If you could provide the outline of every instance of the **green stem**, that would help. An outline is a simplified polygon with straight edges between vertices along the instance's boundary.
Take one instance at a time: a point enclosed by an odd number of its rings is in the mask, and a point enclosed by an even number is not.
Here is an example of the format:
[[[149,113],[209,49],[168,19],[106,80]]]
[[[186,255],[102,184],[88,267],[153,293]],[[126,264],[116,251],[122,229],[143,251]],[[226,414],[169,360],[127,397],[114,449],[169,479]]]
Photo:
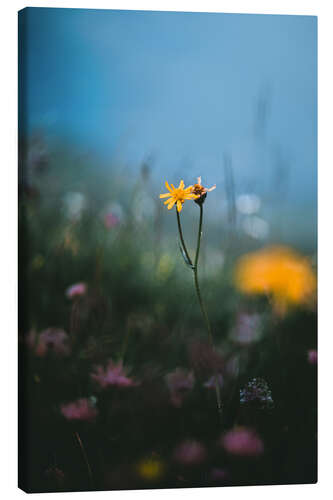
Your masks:
[[[194,280],[195,288],[197,295],[202,315],[204,320],[208,335],[210,346],[214,351],[214,344],[212,331],[207,311],[202,298],[200,287],[198,279],[198,263],[200,251],[201,239],[202,235],[203,213],[203,207],[200,203],[200,213],[198,234],[197,241],[197,245],[195,257],[195,262],[192,266],[194,276]],[[222,422],[222,404],[219,384],[217,371],[215,369],[214,379],[215,377],[215,385],[217,404],[219,415]],[[190,263],[193,264],[188,254],[185,243],[183,237],[181,225],[180,218],[178,211],[176,210],[177,214],[178,228],[181,241],[186,255]]]
[[[179,212],[178,211],[176,207],[177,220],[179,233],[179,234],[181,241],[182,246],[188,261],[191,266],[193,267],[192,261],[188,253],[183,236],[181,224]]]
[[[74,433],[82,453],[83,458],[87,468],[89,479],[92,489],[94,487],[92,470],[89,463],[88,457],[86,452],[79,434],[76,430]]]

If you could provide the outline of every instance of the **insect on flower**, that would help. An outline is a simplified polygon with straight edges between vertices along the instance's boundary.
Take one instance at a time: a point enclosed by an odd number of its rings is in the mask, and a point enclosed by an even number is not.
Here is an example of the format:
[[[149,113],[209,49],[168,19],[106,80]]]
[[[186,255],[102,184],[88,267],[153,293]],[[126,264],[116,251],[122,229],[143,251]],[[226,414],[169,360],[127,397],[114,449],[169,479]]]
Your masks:
[[[172,209],[175,204],[179,213],[182,209],[183,205],[186,200],[195,200],[199,196],[193,192],[193,186],[189,186],[186,188],[183,180],[181,180],[178,188],[175,188],[173,184],[171,184],[171,188],[168,183],[169,182],[165,182],[165,185],[169,192],[167,193],[160,194],[160,198],[169,198],[163,203],[167,206],[168,210]]]
[[[206,188],[202,185],[201,180],[201,176],[197,178],[198,182],[193,186],[192,193],[196,195],[195,203],[199,204],[199,205],[203,203],[204,202],[207,195],[207,192],[211,192],[212,190],[216,189],[216,185],[215,185],[210,188]]]

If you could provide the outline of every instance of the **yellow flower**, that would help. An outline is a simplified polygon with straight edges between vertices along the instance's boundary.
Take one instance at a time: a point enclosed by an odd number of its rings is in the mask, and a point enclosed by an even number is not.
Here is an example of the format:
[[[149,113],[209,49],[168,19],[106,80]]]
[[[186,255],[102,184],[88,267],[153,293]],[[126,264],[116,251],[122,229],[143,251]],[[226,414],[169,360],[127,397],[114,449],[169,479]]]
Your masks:
[[[163,475],[165,470],[165,466],[163,462],[156,458],[148,458],[140,461],[137,465],[137,471],[139,476],[145,480],[152,481],[160,479]]]
[[[289,305],[309,305],[315,296],[316,286],[316,277],[313,271],[309,260],[290,248],[283,246],[272,246],[243,256],[237,263],[235,271],[235,284],[240,291],[247,294],[267,294],[272,297],[275,310],[283,314]]]
[[[188,186],[190,187],[185,188],[184,182],[185,181],[181,180],[178,188],[175,188],[173,184],[171,184],[171,188],[168,183],[169,182],[165,182],[166,187],[169,191],[168,193],[160,194],[160,198],[169,198],[163,204],[168,205],[167,209],[171,210],[176,203],[178,213],[182,210],[183,203],[187,200],[195,199],[199,197],[192,193],[193,186]]]

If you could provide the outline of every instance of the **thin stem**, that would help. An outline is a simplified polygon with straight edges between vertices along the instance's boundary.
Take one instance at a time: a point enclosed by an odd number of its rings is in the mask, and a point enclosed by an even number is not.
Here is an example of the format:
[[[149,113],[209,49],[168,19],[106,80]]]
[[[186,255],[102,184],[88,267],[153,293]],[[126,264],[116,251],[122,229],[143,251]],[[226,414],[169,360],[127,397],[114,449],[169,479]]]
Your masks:
[[[199,283],[198,278],[198,265],[202,232],[203,214],[203,207],[200,203],[200,213],[198,235],[197,240],[197,244],[194,267],[190,258],[184,241],[180,219],[178,211],[176,209],[177,215],[178,229],[182,245],[186,256],[189,262],[192,266],[193,271],[195,288],[197,295],[202,315],[204,320],[208,335],[210,345],[214,351],[214,344],[212,331],[207,311],[204,304],[202,297]],[[215,369],[214,379],[215,377],[215,386],[218,410],[221,421],[222,421],[222,404],[219,384],[217,371]]]
[[[201,241],[202,233],[203,214],[203,207],[201,203],[200,206],[200,211],[199,224],[197,241],[197,245],[195,259],[195,269],[197,270],[198,261],[199,257]]]
[[[176,207],[177,220],[179,233],[183,249],[190,265],[193,266],[192,261],[188,253],[183,236],[181,224],[179,212],[178,211]]]
[[[94,487],[93,482],[93,476],[92,472],[87,455],[81,439],[79,434],[76,430],[74,433],[74,434],[77,440],[81,450],[85,463],[87,467],[90,483],[92,488]]]
[[[202,234],[203,212],[203,206],[204,205],[200,204],[200,213],[198,234],[197,241],[197,247],[196,251],[194,268],[193,270],[195,287],[203,318],[205,323],[209,339],[210,345],[214,351],[214,344],[212,331],[207,311],[203,301],[199,284],[198,277],[198,264],[200,249],[201,240]],[[215,377],[215,386],[217,402],[218,410],[221,419],[222,416],[222,406],[218,375],[215,369],[214,379]]]

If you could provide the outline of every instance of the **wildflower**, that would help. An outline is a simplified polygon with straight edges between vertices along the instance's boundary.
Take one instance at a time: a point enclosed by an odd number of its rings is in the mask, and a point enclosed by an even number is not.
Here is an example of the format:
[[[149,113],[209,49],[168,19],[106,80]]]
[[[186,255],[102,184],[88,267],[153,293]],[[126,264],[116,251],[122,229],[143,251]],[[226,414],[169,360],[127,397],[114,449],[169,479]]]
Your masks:
[[[44,356],[47,351],[51,351],[58,355],[62,356],[66,356],[70,354],[70,348],[68,344],[69,337],[65,331],[61,329],[53,328],[49,328],[40,333],[36,349],[36,355],[40,356]]]
[[[80,296],[85,295],[85,294],[87,290],[87,286],[85,283],[81,282],[68,287],[66,291],[66,295],[69,299],[73,299]]]
[[[98,416],[98,412],[90,398],[82,398],[70,403],[62,405],[60,409],[62,414],[66,419],[70,420],[93,421]]]
[[[119,223],[120,222],[118,217],[111,212],[108,212],[104,217],[104,225],[106,229],[110,229],[118,225]]]
[[[172,271],[174,266],[174,262],[171,257],[167,254],[163,254],[160,258],[157,265],[156,272],[156,277],[161,281],[165,281],[170,275]],[[151,262],[150,265],[151,267]]]
[[[143,459],[137,464],[136,469],[138,474],[141,478],[145,480],[152,481],[160,479],[163,475],[165,470],[165,465],[161,460],[156,457],[147,458]]]
[[[249,344],[260,339],[262,331],[262,328],[260,315],[256,314],[250,314],[242,313],[238,314],[235,325],[231,332],[231,338],[239,344],[244,345]]]
[[[245,216],[242,222],[242,228],[245,234],[249,236],[254,239],[264,239],[268,236],[270,229],[269,223],[262,218],[255,215]]]
[[[77,192],[68,192],[65,196],[63,200],[64,205],[66,214],[69,219],[74,221],[79,219],[87,206],[87,202],[86,198],[83,193]]]
[[[166,188],[168,189],[169,193],[160,194],[160,198],[169,198],[163,203],[167,206],[168,210],[172,209],[175,204],[179,213],[182,209],[183,204],[186,200],[190,200],[198,198],[198,196],[192,192],[193,186],[190,186],[186,188],[183,180],[181,180],[178,188],[175,188],[173,184],[171,184],[171,188],[168,183],[169,182],[165,182]]]
[[[317,354],[317,350],[313,349],[309,350],[308,351],[308,362],[311,364],[317,364],[317,360],[318,356]]]
[[[207,195],[207,192],[209,192],[215,189],[216,189],[216,185],[215,185],[210,188],[206,188],[202,186],[201,181],[201,176],[197,178],[197,183],[193,186],[192,193],[196,195],[195,203],[200,204],[198,205],[203,204]]]
[[[195,381],[193,372],[188,372],[181,368],[176,368],[174,371],[167,374],[165,378],[170,394],[172,404],[176,407],[180,407],[186,394],[193,388]]]
[[[261,206],[261,199],[255,194],[250,193],[246,194],[242,194],[236,197],[236,207],[239,212],[244,215],[251,215],[256,214],[259,210]]]
[[[30,331],[27,337],[27,343],[30,348],[34,351],[35,355],[39,357],[44,357],[49,351],[59,356],[66,356],[70,354],[70,347],[68,343],[69,339],[68,335],[64,330],[57,328],[49,328],[41,332],[38,336],[34,329]]]
[[[274,306],[277,312],[284,313],[286,309],[289,305],[306,305],[310,303],[314,297],[316,286],[316,279],[309,260],[288,247],[280,246],[273,246],[243,256],[238,262],[235,273],[235,284],[241,292],[248,294],[268,294],[272,297]]]
[[[126,371],[123,366],[122,361],[115,363],[111,360],[109,360],[106,370],[101,366],[96,366],[96,373],[91,373],[91,378],[93,379],[103,388],[110,386],[127,387],[139,385],[126,375]]]
[[[236,427],[229,431],[220,438],[220,443],[229,454],[236,455],[246,457],[254,457],[262,455],[264,451],[264,445],[261,439],[254,430],[244,427]]]
[[[267,383],[264,379],[260,378],[254,378],[248,382],[244,388],[240,390],[240,401],[241,405],[244,405],[258,408],[263,409],[271,408],[274,404],[272,397],[271,391]]]
[[[187,466],[196,465],[204,461],[207,455],[205,447],[199,442],[195,440],[188,440],[183,442],[175,449],[174,454],[174,458],[177,462]]]

